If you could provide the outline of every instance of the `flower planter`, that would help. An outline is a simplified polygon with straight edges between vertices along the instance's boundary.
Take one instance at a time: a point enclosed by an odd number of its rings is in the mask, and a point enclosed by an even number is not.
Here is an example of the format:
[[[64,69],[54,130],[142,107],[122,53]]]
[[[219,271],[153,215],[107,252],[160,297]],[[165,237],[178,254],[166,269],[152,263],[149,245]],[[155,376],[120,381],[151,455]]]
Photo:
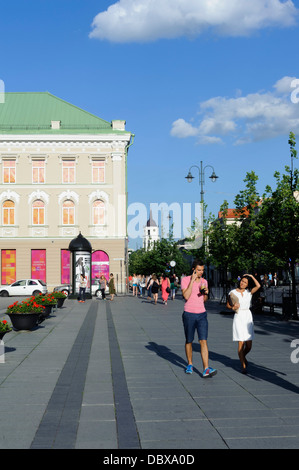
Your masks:
[[[38,318],[38,323],[41,323],[51,314],[53,306],[51,305],[45,305],[43,311],[38,315],[39,319]]]
[[[11,329],[9,330],[0,332],[0,340],[2,340],[5,334],[11,332],[12,330]]]
[[[46,317],[47,317],[51,314],[53,309],[56,306],[54,305],[45,305],[45,308],[43,313],[41,314]]]
[[[65,300],[65,298],[57,298],[57,307],[60,308],[62,307]]]
[[[31,330],[37,326],[39,318],[39,314],[35,313],[7,313],[11,321],[13,328],[17,330]]]

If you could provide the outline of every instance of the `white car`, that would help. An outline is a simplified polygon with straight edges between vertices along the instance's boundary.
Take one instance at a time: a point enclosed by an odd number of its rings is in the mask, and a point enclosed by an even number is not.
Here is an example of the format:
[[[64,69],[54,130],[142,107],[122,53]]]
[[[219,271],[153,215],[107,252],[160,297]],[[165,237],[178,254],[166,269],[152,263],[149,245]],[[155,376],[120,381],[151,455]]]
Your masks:
[[[72,291],[72,287],[68,284],[63,284],[65,285],[62,285],[54,287],[53,292],[58,291],[62,292],[66,295],[69,296],[69,295]],[[92,284],[92,296],[96,296],[98,298],[102,298],[102,294],[98,283],[96,284]],[[107,294],[109,294],[109,289],[108,284],[107,284],[105,292]],[[1,292],[0,294],[1,296]]]
[[[0,296],[29,296],[33,295],[35,296],[41,294],[47,294],[47,286],[45,282],[41,280],[35,279],[26,279],[20,280],[15,282],[10,285],[0,285]]]

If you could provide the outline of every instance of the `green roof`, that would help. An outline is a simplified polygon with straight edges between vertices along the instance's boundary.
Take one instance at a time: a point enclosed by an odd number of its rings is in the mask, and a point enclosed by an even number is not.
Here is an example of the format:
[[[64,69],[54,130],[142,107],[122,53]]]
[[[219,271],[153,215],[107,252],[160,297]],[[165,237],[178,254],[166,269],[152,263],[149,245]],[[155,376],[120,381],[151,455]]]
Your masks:
[[[112,130],[112,123],[106,121],[55,96],[47,92],[5,92],[5,99],[4,103],[0,103],[0,134],[86,134],[111,133],[123,133],[124,131]],[[60,121],[60,129],[52,129],[51,125],[51,121]]]

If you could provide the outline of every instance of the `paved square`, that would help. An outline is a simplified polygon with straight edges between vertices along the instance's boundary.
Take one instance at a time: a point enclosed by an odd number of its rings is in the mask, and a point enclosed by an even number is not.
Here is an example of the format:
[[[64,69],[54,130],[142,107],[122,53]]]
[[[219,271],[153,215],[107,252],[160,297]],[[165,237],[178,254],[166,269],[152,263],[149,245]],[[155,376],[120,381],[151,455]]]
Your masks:
[[[113,302],[92,299],[81,305],[74,300],[68,300],[32,332],[14,331],[5,336],[5,362],[0,365],[0,409],[3,422],[0,438],[0,448],[121,449],[222,449],[253,448],[286,449],[299,447],[299,363],[291,362],[291,342],[299,337],[299,324],[293,321],[288,322],[266,315],[255,316],[255,337],[249,359],[248,375],[241,375],[236,343],[232,343],[232,317],[216,300],[208,303],[210,365],[219,371],[215,377],[203,380],[199,343],[194,342],[194,371],[192,375],[185,374],[186,364],[182,321],[183,301],[179,296],[165,306],[160,300],[156,306],[144,299],[118,295]],[[5,319],[5,306],[2,301],[1,317]]]

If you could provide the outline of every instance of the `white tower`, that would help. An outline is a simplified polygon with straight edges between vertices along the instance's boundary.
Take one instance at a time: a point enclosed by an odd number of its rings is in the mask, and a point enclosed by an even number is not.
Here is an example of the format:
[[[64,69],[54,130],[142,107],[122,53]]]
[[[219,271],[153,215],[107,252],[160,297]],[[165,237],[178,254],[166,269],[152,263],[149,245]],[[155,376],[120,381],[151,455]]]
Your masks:
[[[152,212],[150,209],[150,216],[145,227],[144,228],[143,245],[143,249],[148,250],[152,249],[154,242],[159,240],[160,239],[159,234],[159,228],[154,220],[153,220],[152,216]]]

